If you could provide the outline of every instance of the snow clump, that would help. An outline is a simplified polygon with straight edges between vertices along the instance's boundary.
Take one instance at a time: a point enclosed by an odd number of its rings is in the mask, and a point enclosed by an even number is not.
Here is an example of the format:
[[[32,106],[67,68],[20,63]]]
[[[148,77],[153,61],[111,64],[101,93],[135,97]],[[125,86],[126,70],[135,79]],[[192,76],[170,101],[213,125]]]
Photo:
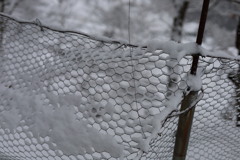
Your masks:
[[[28,126],[34,137],[38,139],[41,137],[43,138],[49,136],[50,140],[49,145],[52,150],[60,149],[64,154],[69,155],[74,155],[90,153],[97,152],[108,152],[112,157],[117,158],[121,158],[123,155],[123,146],[117,143],[117,142],[111,135],[99,133],[99,131],[93,127],[89,127],[86,121],[77,119],[76,112],[73,106],[77,106],[76,107],[82,103],[82,99],[78,96],[74,95],[62,95],[58,96],[50,93],[45,93],[45,95],[49,100],[50,105],[42,100],[42,95],[30,94],[16,89],[12,89],[0,84],[0,98],[9,101],[8,105],[3,106],[0,111],[0,122],[1,126],[5,129],[9,129],[11,132],[15,132],[20,123],[24,123]],[[106,107],[107,108],[105,112],[112,112],[111,105],[107,104]]]

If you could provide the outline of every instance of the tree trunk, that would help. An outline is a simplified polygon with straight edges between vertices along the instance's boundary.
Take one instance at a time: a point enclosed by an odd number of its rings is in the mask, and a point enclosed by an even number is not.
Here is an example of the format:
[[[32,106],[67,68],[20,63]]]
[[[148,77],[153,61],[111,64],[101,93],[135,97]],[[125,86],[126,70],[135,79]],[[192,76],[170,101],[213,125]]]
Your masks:
[[[183,23],[184,21],[187,9],[188,9],[189,1],[185,0],[179,8],[178,12],[174,19],[173,24],[171,35],[171,40],[178,42],[181,42],[182,34]]]
[[[240,56],[240,15],[239,17],[238,24],[236,34],[236,48],[238,49],[239,53]]]
[[[184,21],[187,9],[188,9],[189,1],[186,0],[178,7],[179,9],[176,16],[175,17],[173,23],[171,35],[171,40],[178,42],[181,42],[182,34],[183,23]],[[167,63],[167,67],[169,72],[168,81],[169,81],[168,85],[167,98],[171,96],[178,88],[178,80],[181,73],[177,72],[179,71],[179,68],[177,60],[172,60],[170,59]]]
[[[2,49],[3,38],[4,24],[4,18],[2,17],[0,17],[0,52]],[[0,11],[1,13],[4,12],[4,0],[0,0]]]
[[[0,12],[4,12],[4,0],[0,0]]]

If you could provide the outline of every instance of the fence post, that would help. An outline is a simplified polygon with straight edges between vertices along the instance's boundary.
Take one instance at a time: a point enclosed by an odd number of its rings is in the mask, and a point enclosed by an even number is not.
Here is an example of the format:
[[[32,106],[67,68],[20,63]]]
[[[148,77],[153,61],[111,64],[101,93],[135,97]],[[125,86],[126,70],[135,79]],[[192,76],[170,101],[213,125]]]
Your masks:
[[[188,146],[190,135],[192,124],[195,109],[195,105],[191,110],[186,113],[179,116],[179,119],[175,143],[173,156],[173,160],[185,160],[186,158]],[[196,43],[201,46],[203,37],[205,26],[208,10],[209,4],[209,0],[204,0],[203,2],[201,15]],[[198,91],[192,91],[186,96],[185,96],[182,102],[180,110],[184,110],[189,107],[192,103],[198,96]],[[194,55],[191,69],[191,73],[192,75],[196,75],[198,65],[199,55]]]

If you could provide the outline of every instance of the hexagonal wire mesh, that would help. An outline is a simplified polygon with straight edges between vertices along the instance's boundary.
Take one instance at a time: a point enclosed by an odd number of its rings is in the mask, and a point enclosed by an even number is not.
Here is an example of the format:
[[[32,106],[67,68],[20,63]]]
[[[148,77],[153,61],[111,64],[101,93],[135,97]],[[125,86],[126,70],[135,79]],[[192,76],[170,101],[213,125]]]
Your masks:
[[[1,15],[1,29],[0,88],[0,159],[22,159],[26,160],[39,159],[62,159],[66,160],[105,159],[118,159],[122,151],[125,159],[133,159],[137,157],[141,159],[172,159],[178,116],[174,116],[166,120],[158,135],[151,140],[148,152],[141,153],[139,144],[140,140],[149,137],[154,129],[152,122],[156,114],[161,113],[166,106],[167,94],[175,94],[179,91],[186,91],[188,87],[186,76],[190,69],[191,57],[185,57],[172,69],[167,68],[167,62],[170,61],[169,56],[161,51],[150,53],[147,49],[108,40],[100,40],[83,34],[53,30],[35,23],[23,22]],[[235,127],[234,117],[236,117],[236,87],[228,77],[230,72],[238,71],[238,61],[207,57],[200,60],[200,67],[204,68],[203,81],[204,98],[197,104],[192,130],[188,155],[187,159],[238,159],[240,148],[236,145],[240,143],[239,128]],[[175,87],[168,88],[170,76],[176,77]]]

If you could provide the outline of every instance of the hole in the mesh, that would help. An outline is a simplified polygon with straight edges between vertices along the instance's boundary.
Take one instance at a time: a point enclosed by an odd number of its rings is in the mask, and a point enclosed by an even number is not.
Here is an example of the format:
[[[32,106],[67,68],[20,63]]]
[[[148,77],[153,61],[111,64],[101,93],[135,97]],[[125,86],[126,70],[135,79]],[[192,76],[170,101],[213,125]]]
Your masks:
[[[91,112],[92,110],[92,113],[96,113],[97,111],[97,109],[96,108],[92,108]]]
[[[98,114],[97,113],[96,118],[100,118],[101,116],[102,115]]]
[[[171,92],[167,92],[166,95],[166,97],[169,97],[173,94]]]

